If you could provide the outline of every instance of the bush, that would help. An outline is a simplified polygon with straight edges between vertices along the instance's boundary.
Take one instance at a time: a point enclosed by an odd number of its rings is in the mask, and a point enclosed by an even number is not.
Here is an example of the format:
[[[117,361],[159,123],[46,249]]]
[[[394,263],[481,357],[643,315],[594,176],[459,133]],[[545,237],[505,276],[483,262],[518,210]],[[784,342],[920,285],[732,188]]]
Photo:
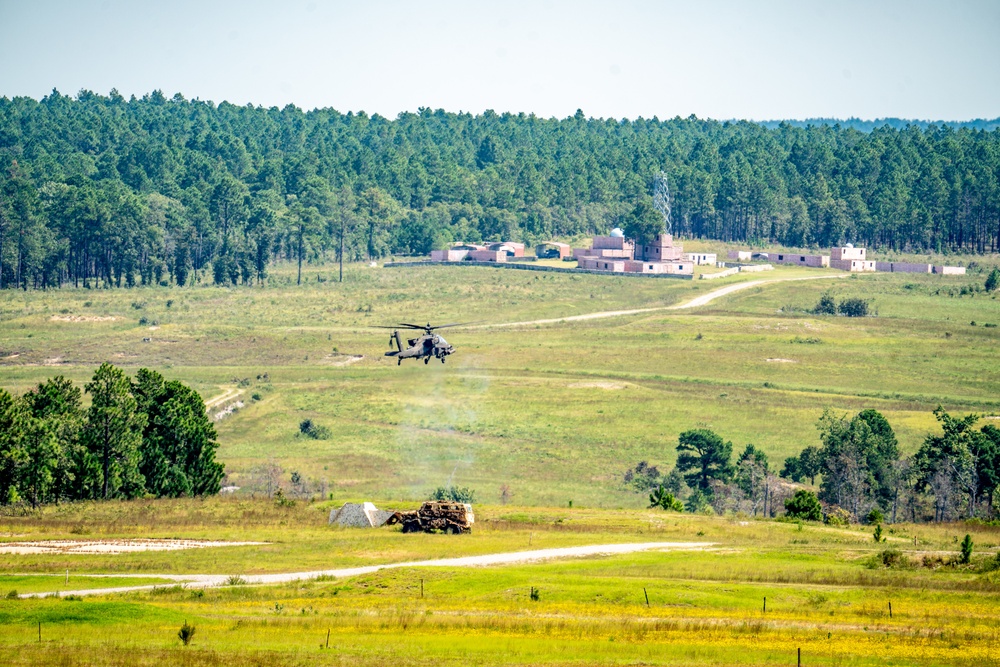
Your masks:
[[[447,488],[443,487],[438,487],[431,495],[429,499],[432,500],[446,502],[457,502],[473,504],[475,496],[475,491],[464,487],[461,488],[453,486]]]
[[[873,533],[873,538],[876,543],[880,543],[886,541],[886,539],[883,534],[881,523],[879,523],[876,527],[875,531]]]
[[[873,508],[866,517],[866,522],[871,525],[876,524],[880,524],[884,522],[884,516],[882,512],[877,508]]]
[[[851,523],[851,514],[839,506],[827,513],[823,520],[829,525],[836,526],[849,526]]]
[[[299,424],[300,433],[313,439],[322,440],[330,439],[331,431],[327,427],[316,424],[310,419],[305,419]]]
[[[986,292],[992,292],[996,290],[1000,287],[1000,269],[994,267],[986,279],[984,287]]]
[[[838,312],[842,315],[849,317],[868,317],[868,301],[858,298],[844,299],[838,306]]]
[[[905,555],[897,549],[892,548],[888,548],[877,554],[868,562],[868,566],[872,568],[881,567],[896,569],[900,569],[909,568],[911,564]]]
[[[793,496],[785,501],[785,508],[787,517],[813,521],[819,521],[823,518],[821,505],[815,493],[805,490],[797,490]]]
[[[816,314],[835,315],[837,314],[837,306],[831,294],[827,293],[822,295],[820,300],[812,311]]]
[[[656,507],[660,507],[665,510],[680,512],[684,510],[683,503],[661,485],[658,489],[649,494],[650,502],[650,508]]]
[[[196,631],[195,626],[187,624],[186,620],[177,633],[179,638],[185,646],[189,645]]]

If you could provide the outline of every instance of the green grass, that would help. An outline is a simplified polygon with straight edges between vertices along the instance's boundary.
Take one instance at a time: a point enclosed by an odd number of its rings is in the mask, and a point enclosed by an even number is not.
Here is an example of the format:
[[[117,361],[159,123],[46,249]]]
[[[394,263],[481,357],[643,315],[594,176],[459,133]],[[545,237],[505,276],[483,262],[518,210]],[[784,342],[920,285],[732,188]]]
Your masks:
[[[846,528],[642,511],[483,507],[481,523],[470,536],[403,535],[396,530],[339,530],[322,527],[321,506],[278,508],[264,499],[245,504],[243,515],[233,512],[233,501],[145,501],[133,517],[145,516],[161,528],[121,519],[117,530],[133,534],[194,536],[210,529],[224,537],[238,524],[244,539],[275,538],[275,525],[300,546],[299,558],[285,561],[263,550],[236,552],[245,565],[264,562],[278,570],[311,562],[308,553],[325,553],[327,567],[360,559],[370,562],[528,548],[603,541],[697,540],[715,543],[709,551],[655,552],[471,569],[401,568],[338,580],[301,581],[272,587],[232,586],[196,591],[176,587],[78,600],[0,600],[0,646],[8,664],[216,664],[509,665],[537,664],[790,665],[801,647],[805,664],[886,665],[997,665],[995,609],[1000,597],[1000,579],[978,569],[1000,542],[999,529],[980,526],[899,524],[891,528],[888,542],[918,562],[922,553],[956,552],[956,534],[971,531],[977,547],[974,566],[891,570],[867,565],[882,547],[872,542],[869,527]],[[58,518],[49,512],[11,522],[21,532],[59,535]],[[87,504],[61,518],[96,526],[105,524],[113,509],[106,504]],[[163,553],[98,557],[98,562],[131,559],[130,569],[162,564]],[[193,645],[183,648],[175,635],[184,621],[197,627]],[[166,554],[177,570],[204,565],[187,561],[194,551]]]
[[[638,507],[645,499],[620,488],[623,470],[642,459],[667,468],[674,462],[677,433],[698,426],[711,427],[739,447],[752,442],[777,462],[818,441],[814,425],[825,407],[848,413],[876,407],[897,430],[903,452],[913,452],[936,425],[931,412],[939,403],[956,412],[1000,413],[1000,329],[982,325],[1000,322],[1000,304],[993,295],[957,296],[961,287],[983,278],[884,274],[758,286],[693,310],[661,311],[625,317],[511,328],[456,330],[447,334],[459,351],[446,363],[397,365],[383,354],[389,336],[371,325],[407,321],[519,322],[593,312],[669,306],[735,281],[844,274],[792,267],[709,282],[646,280],[611,276],[559,275],[468,267],[381,269],[353,266],[343,284],[332,282],[333,268],[313,266],[296,288],[286,267],[266,289],[226,289],[207,286],[106,291],[76,290],[0,293],[0,386],[19,392],[58,372],[83,383],[105,359],[132,371],[146,365],[194,386],[208,399],[232,390],[245,407],[216,425],[230,483],[249,489],[260,486],[250,473],[262,460],[273,459],[288,477],[295,470],[309,479],[312,493],[332,493],[335,498],[421,500],[432,488],[449,482],[476,489],[480,501],[496,501],[501,484],[509,485],[518,504]],[[812,315],[809,310],[828,289],[837,298],[868,297],[879,316],[857,320]],[[329,440],[299,438],[297,424],[307,417],[332,430]],[[113,317],[117,320],[66,322],[53,317]],[[349,353],[365,355],[361,362],[339,367]],[[137,326],[141,316],[159,327]]]

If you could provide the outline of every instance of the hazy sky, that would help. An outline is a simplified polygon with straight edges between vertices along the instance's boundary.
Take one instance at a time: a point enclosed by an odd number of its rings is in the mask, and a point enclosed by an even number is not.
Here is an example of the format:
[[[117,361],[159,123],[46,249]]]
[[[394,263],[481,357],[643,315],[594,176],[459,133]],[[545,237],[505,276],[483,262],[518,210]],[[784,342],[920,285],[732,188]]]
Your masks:
[[[622,118],[687,116],[758,119],[855,116],[958,120],[1000,115],[1000,0],[925,2],[698,1],[670,2],[511,1],[357,0],[352,2],[168,1],[157,2],[0,0],[0,96],[42,97],[55,88],[68,95],[85,88],[105,95],[114,87],[127,97],[161,89],[165,94],[242,104],[335,108],[396,116],[397,112],[427,107],[478,113],[486,109],[565,117],[581,107],[588,116]]]

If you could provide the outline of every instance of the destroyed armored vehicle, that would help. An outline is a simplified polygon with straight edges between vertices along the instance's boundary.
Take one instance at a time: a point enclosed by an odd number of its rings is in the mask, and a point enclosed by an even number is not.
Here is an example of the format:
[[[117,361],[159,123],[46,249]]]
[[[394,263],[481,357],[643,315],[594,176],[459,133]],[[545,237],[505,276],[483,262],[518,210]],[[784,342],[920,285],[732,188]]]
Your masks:
[[[396,512],[386,521],[386,525],[401,524],[403,533],[422,532],[442,532],[450,534],[470,533],[474,519],[474,515],[471,505],[463,503],[451,502],[427,501],[416,511]]]

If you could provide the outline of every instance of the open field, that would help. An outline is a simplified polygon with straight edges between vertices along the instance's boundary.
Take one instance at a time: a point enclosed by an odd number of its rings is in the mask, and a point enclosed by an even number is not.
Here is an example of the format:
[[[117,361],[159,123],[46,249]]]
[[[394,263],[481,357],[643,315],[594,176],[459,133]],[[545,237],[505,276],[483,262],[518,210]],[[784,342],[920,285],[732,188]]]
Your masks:
[[[287,266],[267,289],[161,288],[110,291],[76,290],[0,293],[0,386],[19,392],[59,372],[81,383],[106,359],[132,372],[145,365],[195,386],[217,412],[242,402],[243,407],[217,422],[221,460],[226,463],[230,484],[252,488],[251,469],[270,458],[288,474],[297,470],[317,489],[340,499],[420,500],[432,488],[449,482],[477,490],[480,501],[495,501],[501,484],[509,484],[516,504],[638,507],[645,499],[619,488],[622,471],[642,459],[667,468],[673,461],[677,433],[706,425],[740,446],[752,441],[776,462],[817,441],[814,423],[825,407],[852,413],[871,406],[883,412],[897,431],[903,452],[911,452],[936,425],[931,412],[939,403],[954,411],[1000,412],[1000,327],[1000,303],[992,295],[960,293],[983,276],[875,275],[763,285],[718,299],[702,307],[551,324],[457,330],[447,335],[459,350],[447,363],[397,365],[382,355],[388,336],[371,325],[406,321],[482,321],[494,324],[676,305],[738,281],[844,274],[793,267],[706,283],[508,271],[477,267],[427,267],[390,270],[351,266],[344,284],[333,282],[335,267],[312,267],[299,288]],[[827,289],[837,297],[869,297],[879,317],[859,319],[814,316],[808,311]],[[332,430],[329,440],[299,438],[297,424],[307,417]]]
[[[840,273],[789,268],[706,283],[442,267],[384,270],[352,265],[342,286],[331,267],[312,267],[298,288],[287,266],[267,289],[194,288],[0,293],[0,386],[19,392],[58,372],[83,383],[104,359],[129,370],[148,366],[198,388],[218,419],[219,455],[239,493],[219,498],[64,504],[19,516],[0,516],[0,541],[168,539],[264,543],[173,551],[0,554],[0,595],[157,584],[155,590],[67,599],[0,599],[0,650],[9,664],[362,665],[570,664],[793,665],[800,647],[805,665],[999,665],[1000,637],[995,622],[1000,585],[994,566],[1000,529],[978,525],[893,525],[885,545],[874,544],[870,530],[644,510],[646,497],[623,488],[620,475],[639,460],[669,467],[679,431],[707,425],[735,443],[761,446],[774,463],[818,441],[814,424],[824,409],[883,411],[909,453],[937,426],[931,412],[939,403],[956,412],[1000,413],[1000,328],[1000,302],[964,288],[983,277],[879,275],[832,279]],[[661,551],[471,568],[402,567],[355,576],[264,586],[230,585],[190,591],[173,583],[177,575],[253,576],[566,547],[642,542],[712,543],[705,551]],[[344,500],[375,500],[382,507],[410,509],[435,487],[449,483],[477,490],[474,534],[461,537],[329,528],[325,517]],[[635,309],[659,309],[627,316],[462,330],[446,334],[459,350],[447,363],[397,365],[381,355],[388,335],[374,324],[481,320],[488,325]],[[280,466],[287,491],[292,470],[308,479],[307,498],[283,505],[264,497],[257,468],[268,460]],[[827,289],[838,299],[869,298],[879,316],[857,320],[812,315],[809,311]],[[831,275],[830,279],[755,286],[692,309],[664,310],[738,281]],[[307,417],[332,430],[327,441],[298,437],[298,423]],[[976,544],[972,566],[949,565],[965,532]],[[182,647],[176,633],[185,620],[198,628],[191,646]],[[896,548],[910,565],[887,568],[879,555]],[[501,483],[514,494],[509,505],[497,505]]]
[[[794,664],[798,647],[806,665],[1000,665],[995,617],[1000,581],[991,569],[1000,539],[1000,529],[980,526],[896,524],[886,545],[875,545],[866,526],[848,528],[666,513],[658,511],[481,507],[478,527],[470,536],[404,535],[393,529],[328,529],[324,522],[329,503],[302,503],[282,508],[267,500],[210,499],[78,505],[0,520],[1,531],[26,538],[123,534],[195,538],[203,534],[271,542],[265,546],[82,556],[3,556],[1,571],[70,572],[77,589],[87,573],[123,571],[193,573],[213,571],[232,574],[287,571],[314,563],[328,567],[583,544],[666,541],[710,542],[715,546],[703,551],[659,551],[474,568],[399,568],[339,579],[325,578],[264,587],[237,585],[191,590],[169,585],[150,591],[72,599],[0,600],[0,643],[8,664],[117,664],[264,665],[337,664],[386,665],[656,664],[661,665]],[[920,564],[924,556],[951,558],[963,533],[971,532],[977,548],[972,567]],[[51,590],[59,575],[0,577],[1,587],[17,584],[19,592]],[[874,565],[886,547],[898,548],[914,565],[890,569]],[[184,621],[197,627],[192,646],[182,647],[175,634]]]

